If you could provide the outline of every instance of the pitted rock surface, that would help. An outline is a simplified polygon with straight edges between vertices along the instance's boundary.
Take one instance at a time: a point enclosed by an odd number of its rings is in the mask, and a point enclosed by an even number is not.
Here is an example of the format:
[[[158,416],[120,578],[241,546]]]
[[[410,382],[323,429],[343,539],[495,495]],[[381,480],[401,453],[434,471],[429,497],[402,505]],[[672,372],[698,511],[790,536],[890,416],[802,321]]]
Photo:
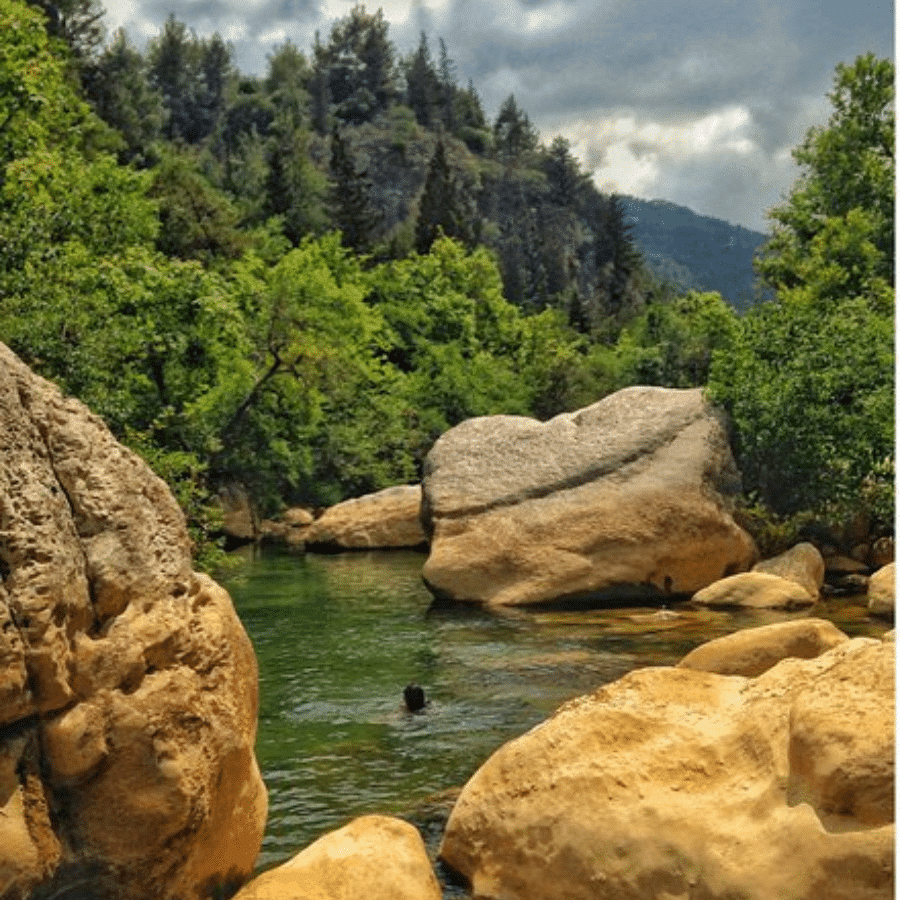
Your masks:
[[[191,568],[191,544],[182,513],[167,487],[139,457],[117,443],[102,421],[35,374],[0,344],[0,614],[0,782],[0,897],[26,897],[37,888],[57,894],[73,883],[90,896],[158,900],[204,898],[249,875],[259,848],[266,815],[266,795],[254,757],[258,685],[255,655],[225,590]]]
[[[466,878],[479,900],[660,900],[664,897],[817,900],[891,900],[894,896],[894,651],[891,643],[861,638],[844,641],[813,659],[785,659],[754,679],[667,667],[641,669],[563,706],[552,718],[500,748],[466,784],[448,821],[440,853],[443,860]]]

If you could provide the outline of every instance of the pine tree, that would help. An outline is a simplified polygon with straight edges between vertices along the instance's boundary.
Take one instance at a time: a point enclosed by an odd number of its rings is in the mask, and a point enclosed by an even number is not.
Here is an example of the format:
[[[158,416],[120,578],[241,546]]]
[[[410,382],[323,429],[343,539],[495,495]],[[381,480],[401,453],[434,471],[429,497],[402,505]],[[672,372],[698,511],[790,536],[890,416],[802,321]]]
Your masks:
[[[123,29],[119,29],[111,43],[88,69],[86,92],[97,114],[123,136],[124,144],[119,156],[122,162],[137,162],[144,165],[150,164],[156,156],[152,145],[160,138],[164,117],[162,96],[149,85],[146,62],[139,52],[130,42]]]
[[[339,131],[336,127],[332,132],[330,170],[332,182],[332,210],[333,222],[341,232],[343,245],[357,253],[363,253],[371,249],[380,218],[370,204],[372,186],[366,171],[358,172],[352,160],[346,144]]]
[[[627,222],[627,213],[622,197],[611,194],[606,204],[605,215],[595,231],[595,249],[596,265],[599,275],[597,288],[601,299],[601,313],[616,320],[634,304],[634,280],[643,267],[642,256],[634,241],[631,223]]]
[[[419,48],[404,62],[404,67],[407,87],[406,92],[406,100],[421,126],[429,128],[434,124],[436,112],[440,102],[441,87],[432,60],[425,33],[421,32]]]
[[[381,10],[372,15],[367,13],[364,5],[356,5],[348,15],[333,26],[328,44],[324,45],[317,39],[314,48],[313,74],[316,88],[312,91],[315,108],[316,127],[322,128],[324,116],[321,102],[327,99],[328,111],[342,121],[357,124],[371,120],[378,112],[387,108],[397,95],[394,48],[388,37],[388,25]]]
[[[428,175],[419,201],[419,212],[415,229],[415,250],[422,255],[428,253],[433,243],[440,234],[456,239],[468,246],[474,245],[477,228],[473,212],[467,209],[459,185],[448,164],[443,140],[439,138],[429,165]]]
[[[519,109],[514,96],[512,94],[503,102],[494,125],[494,134],[496,149],[502,155],[508,158],[516,158],[528,151],[535,150],[538,145],[538,133],[531,124],[527,113]]]

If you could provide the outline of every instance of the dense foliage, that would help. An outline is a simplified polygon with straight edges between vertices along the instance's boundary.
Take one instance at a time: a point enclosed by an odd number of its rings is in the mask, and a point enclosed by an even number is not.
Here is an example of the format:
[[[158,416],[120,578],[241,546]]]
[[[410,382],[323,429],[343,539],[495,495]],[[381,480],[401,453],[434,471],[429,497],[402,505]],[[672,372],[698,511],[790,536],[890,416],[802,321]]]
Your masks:
[[[814,504],[829,496],[826,482],[840,469],[844,494],[883,464],[886,393],[882,370],[893,349],[884,333],[891,314],[881,231],[887,223],[865,204],[829,214],[821,231],[805,236],[787,217],[773,239],[763,271],[780,298],[742,321],[718,294],[668,288],[646,272],[622,200],[599,193],[561,138],[546,147],[513,96],[489,123],[473,86],[459,87],[445,46],[434,61],[426,37],[408,58],[397,58],[383,16],[356,6],[308,56],[288,41],[273,53],[264,79],[241,76],[219,36],[200,39],[171,16],[143,55],[119,32],[104,47],[96,43],[92,2],[73,2],[67,31],[21,0],[0,0],[0,337],[34,368],[86,402],[169,481],[189,515],[200,548],[207,548],[218,527],[212,499],[221,486],[242,483],[264,515],[288,502],[320,505],[418,477],[424,456],[442,431],[469,416],[502,412],[548,417],[635,382],[685,387],[708,383],[736,417],[743,461],[757,490],[787,497],[770,478],[772,453],[799,454],[780,461],[787,481],[807,492],[790,502]],[[783,442],[779,416],[786,411],[798,419],[806,407],[812,414],[791,445]],[[847,293],[841,261],[862,279]],[[854,353],[836,352],[843,333],[854,335]],[[801,385],[802,372],[823,371],[827,378]],[[751,384],[756,406],[740,393]]]
[[[760,272],[777,295],[750,311],[730,352],[718,356],[711,375],[710,394],[729,409],[737,425],[739,458],[747,483],[769,507],[784,515],[815,508],[831,517],[867,511],[883,529],[892,528],[894,457],[894,65],[869,55],[837,68],[831,119],[824,128],[811,129],[794,155],[803,172],[784,204],[770,213],[776,227],[759,262]]]

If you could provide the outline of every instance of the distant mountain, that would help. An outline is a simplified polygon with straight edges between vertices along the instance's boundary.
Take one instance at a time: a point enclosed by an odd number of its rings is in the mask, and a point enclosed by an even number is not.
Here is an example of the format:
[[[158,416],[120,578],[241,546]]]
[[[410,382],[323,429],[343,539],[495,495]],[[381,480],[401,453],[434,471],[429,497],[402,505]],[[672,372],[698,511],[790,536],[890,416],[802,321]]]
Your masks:
[[[712,217],[700,215],[685,207],[663,200],[646,200],[624,195],[628,221],[632,226],[632,236],[644,254],[648,266],[654,273],[681,288],[718,291],[735,309],[744,310],[758,298],[759,288],[753,268],[754,256],[768,236]]]

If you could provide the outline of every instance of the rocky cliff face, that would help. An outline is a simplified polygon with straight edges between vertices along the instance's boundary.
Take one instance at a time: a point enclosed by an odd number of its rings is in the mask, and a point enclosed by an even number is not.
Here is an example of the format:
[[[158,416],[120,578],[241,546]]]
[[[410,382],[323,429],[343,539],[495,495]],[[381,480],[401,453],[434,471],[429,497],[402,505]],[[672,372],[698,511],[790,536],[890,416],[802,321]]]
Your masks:
[[[226,592],[209,579],[192,571],[189,538],[182,513],[163,482],[136,456],[118,444],[99,419],[28,370],[8,349],[0,345],[0,814],[0,897],[25,898],[40,887],[64,897],[68,885],[79,885],[79,896],[192,900],[244,879],[253,867],[265,823],[266,795],[254,757],[258,683],[255,655]]]
[[[431,553],[425,567],[424,578],[437,596],[492,605],[521,605],[619,590],[690,594],[727,574],[747,569],[756,559],[752,539],[730,518],[730,501],[741,485],[722,423],[697,390],[636,387],[622,390],[585,409],[541,423],[524,417],[496,416],[467,420],[441,437],[427,456],[423,486],[423,519],[431,537]]]

